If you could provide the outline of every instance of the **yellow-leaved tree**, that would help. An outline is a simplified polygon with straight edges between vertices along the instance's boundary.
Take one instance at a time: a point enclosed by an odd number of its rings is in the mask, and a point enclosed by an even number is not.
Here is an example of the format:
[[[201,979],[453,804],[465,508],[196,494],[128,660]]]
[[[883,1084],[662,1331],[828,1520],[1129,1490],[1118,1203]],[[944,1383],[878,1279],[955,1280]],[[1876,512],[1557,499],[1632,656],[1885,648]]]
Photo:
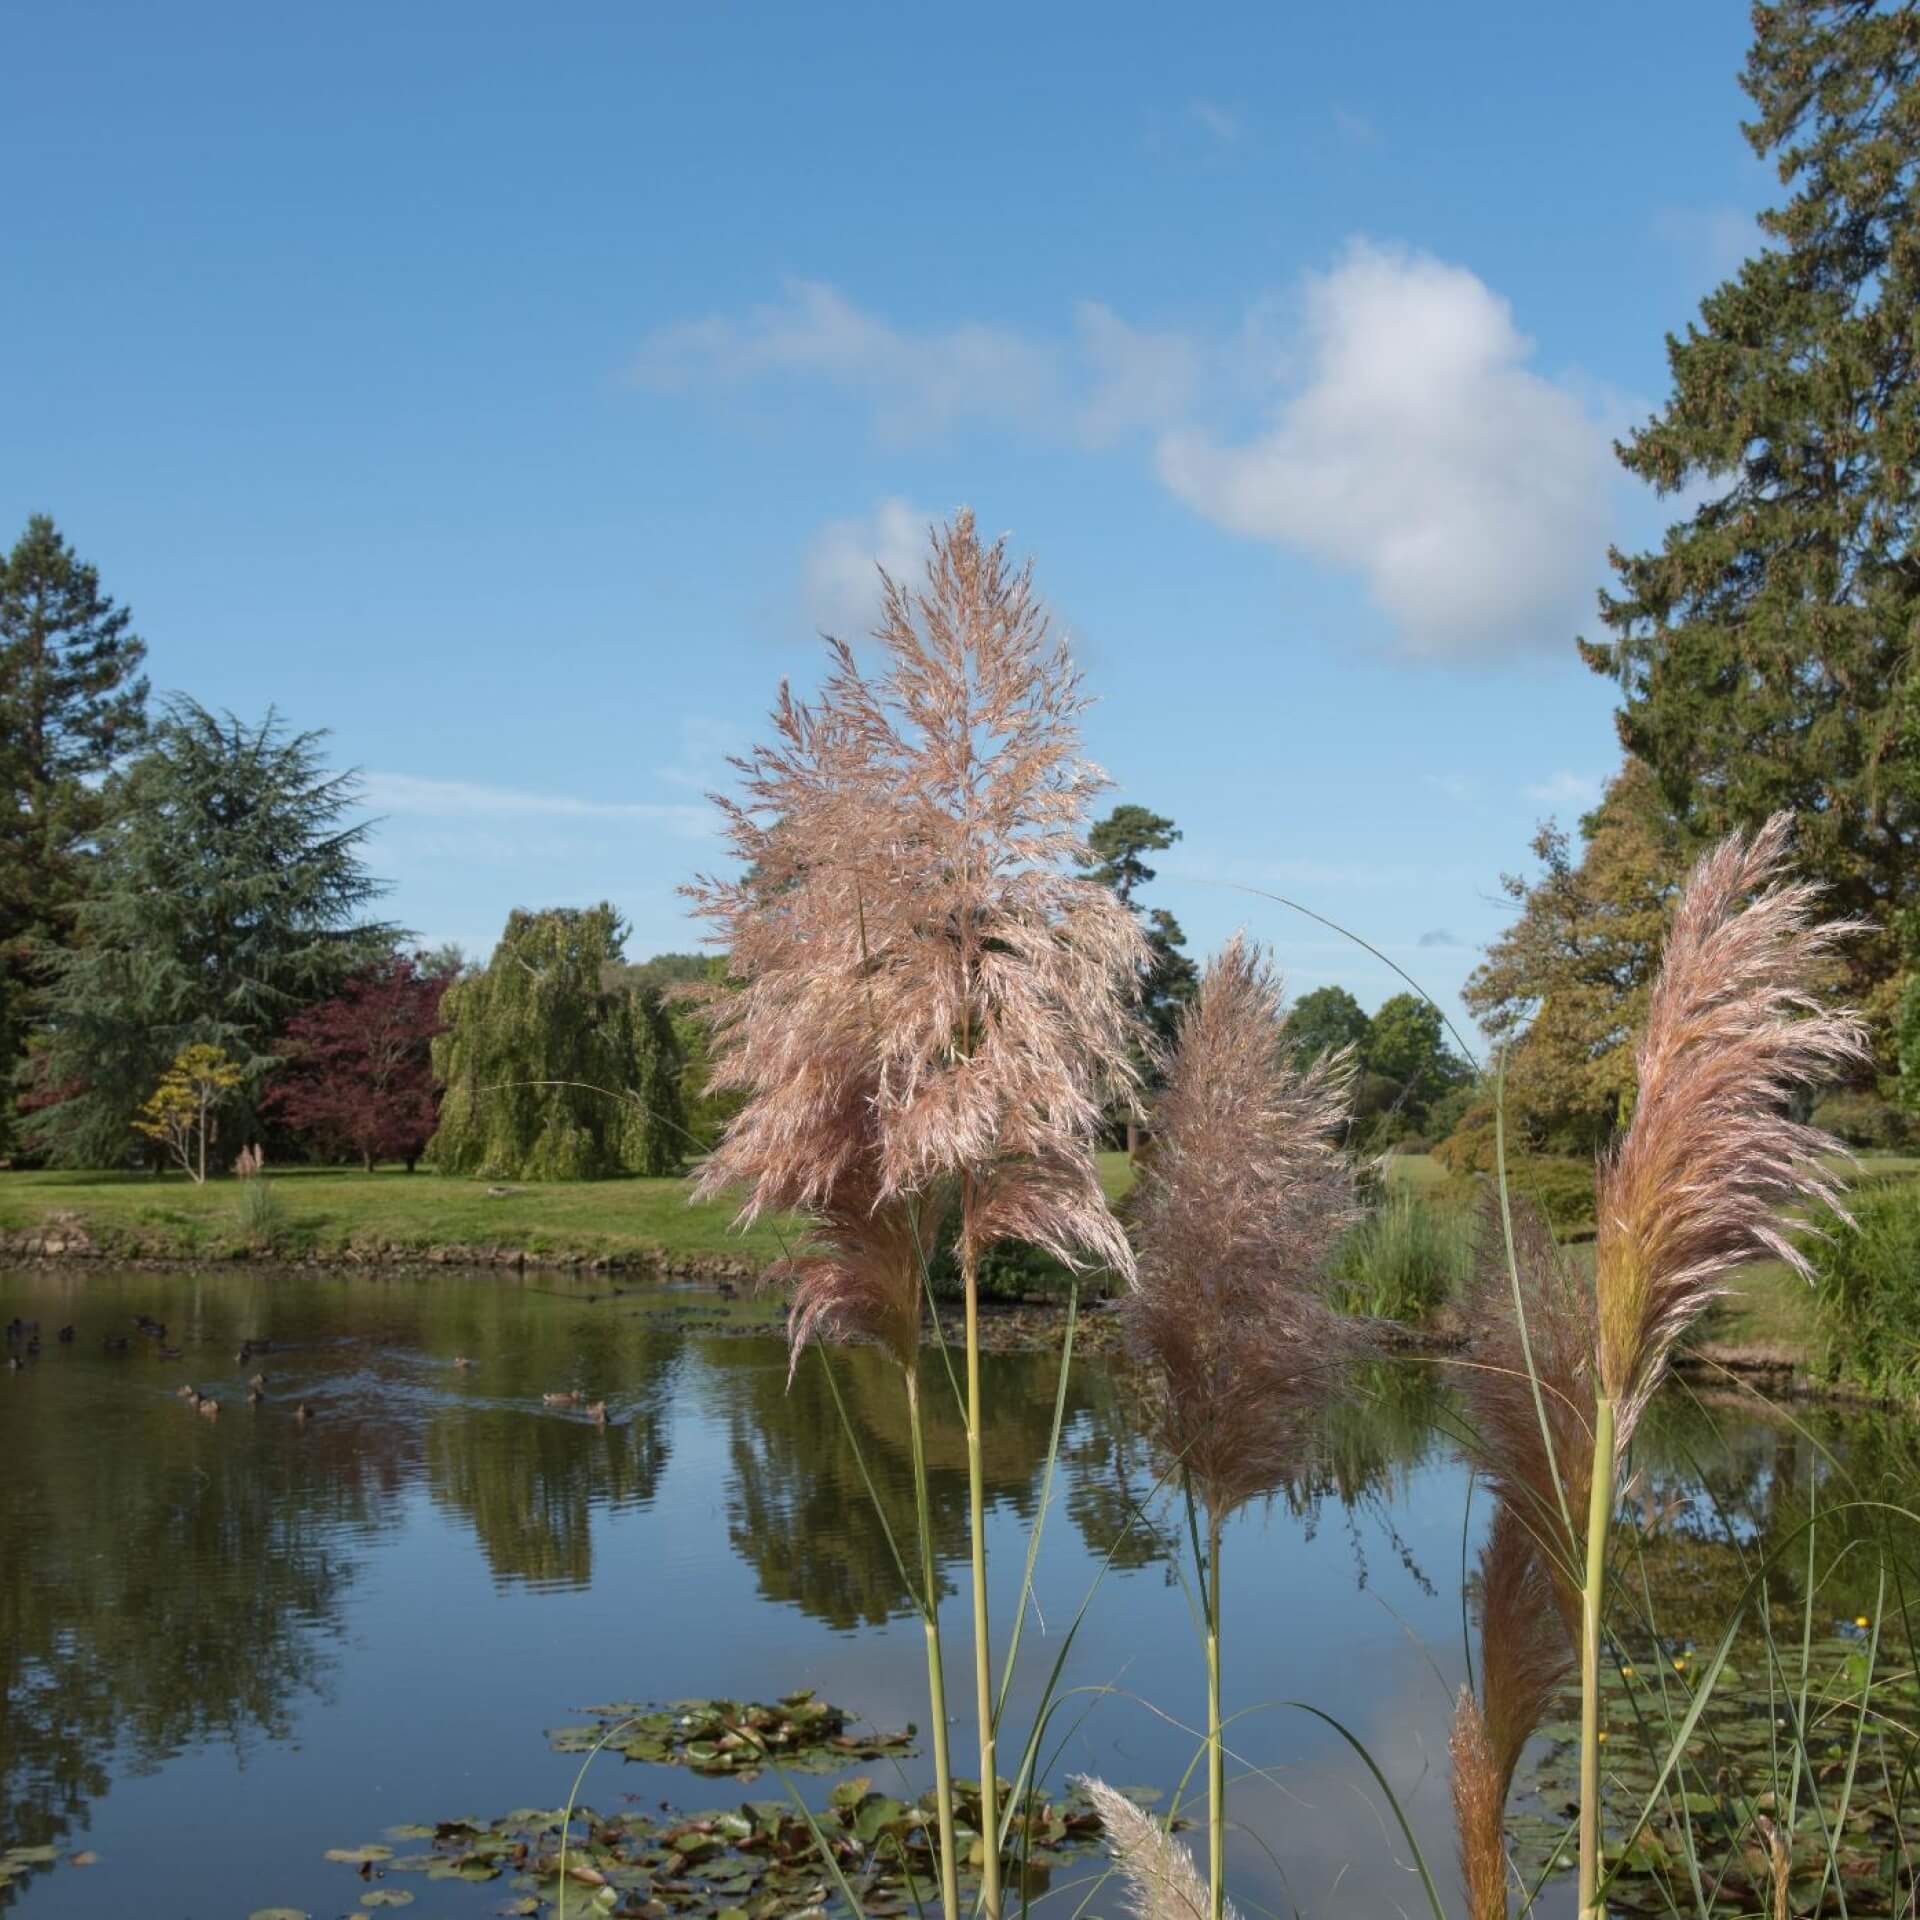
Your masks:
[[[241,1082],[244,1074],[219,1047],[196,1043],[181,1050],[133,1123],[138,1131],[160,1142],[197,1184],[204,1184],[207,1172],[207,1148],[215,1132],[215,1111]]]

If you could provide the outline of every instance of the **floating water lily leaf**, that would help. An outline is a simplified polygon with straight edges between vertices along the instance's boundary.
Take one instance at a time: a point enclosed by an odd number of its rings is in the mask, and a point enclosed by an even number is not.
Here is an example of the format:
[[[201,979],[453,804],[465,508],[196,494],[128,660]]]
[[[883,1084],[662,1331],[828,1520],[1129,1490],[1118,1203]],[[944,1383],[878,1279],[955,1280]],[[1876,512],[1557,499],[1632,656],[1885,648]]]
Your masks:
[[[392,1858],[393,1848],[384,1845],[375,1844],[354,1848],[338,1848],[328,1849],[323,1857],[329,1861],[352,1864],[385,1862]]]
[[[370,1908],[396,1908],[412,1904],[415,1896],[408,1890],[383,1888],[364,1893],[360,1896],[361,1904]]]
[[[309,1916],[305,1909],[282,1906],[257,1909],[247,1916],[247,1920],[309,1920]]]

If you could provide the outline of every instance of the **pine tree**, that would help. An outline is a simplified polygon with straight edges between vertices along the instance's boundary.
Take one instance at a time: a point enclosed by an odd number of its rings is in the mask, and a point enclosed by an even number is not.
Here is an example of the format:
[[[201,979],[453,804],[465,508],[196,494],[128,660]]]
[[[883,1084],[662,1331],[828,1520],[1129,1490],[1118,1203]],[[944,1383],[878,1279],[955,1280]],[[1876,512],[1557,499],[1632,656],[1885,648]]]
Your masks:
[[[148,685],[138,671],[146,650],[126,611],[101,592],[97,570],[78,559],[48,516],[35,515],[10,553],[0,558],[0,1148],[4,1143],[13,1103],[7,1092],[37,1006],[35,954],[70,937],[72,906],[85,889],[86,849],[101,820],[100,780],[141,740]]]
[[[434,1073],[444,1086],[439,1123],[426,1156],[441,1171],[504,1178],[556,1180],[674,1172],[684,1151],[678,1045],[657,993],[618,984],[625,927],[610,904],[592,908],[513,912],[487,969],[453,982],[440,1003],[443,1031],[433,1044]]]
[[[1141,991],[1141,1016],[1164,1049],[1174,1044],[1181,1009],[1194,999],[1200,978],[1195,962],[1183,951],[1186,937],[1176,918],[1167,909],[1147,909],[1134,902],[1135,889],[1154,880],[1157,871],[1145,863],[1144,854],[1165,850],[1183,837],[1172,820],[1132,803],[1117,807],[1088,831],[1087,847],[1098,859],[1089,877],[1111,888],[1141,919],[1148,950],[1148,964]]]
[[[290,734],[273,712],[256,727],[175,698],[154,731],[150,749],[107,784],[92,885],[76,910],[76,944],[51,954],[44,1034],[30,1063],[36,1101],[24,1124],[30,1136],[64,1164],[112,1165],[126,1156],[140,1103],[183,1046],[219,1046],[244,1074],[232,1104],[239,1136],[251,1133],[263,1081],[280,1062],[274,1039],[290,1015],[337,990],[348,975],[393,947],[394,929],[359,917],[381,890],[360,862],[366,826],[345,824],[357,794],[353,777],[323,771],[317,733]]]
[[[1899,965],[1896,919],[1920,889],[1920,668],[1920,543],[1915,542],[1920,467],[1920,6],[1859,0],[1787,0],[1759,7],[1742,83],[1757,112],[1745,131],[1757,154],[1774,158],[1790,197],[1760,219],[1768,245],[1702,304],[1700,323],[1667,344],[1675,392],[1664,409],[1618,450],[1626,468],[1665,491],[1705,486],[1710,494],[1654,553],[1613,554],[1619,589],[1600,600],[1612,641],[1581,644],[1587,662],[1622,685],[1621,740],[1657,773],[1668,801],[1696,842],[1791,807],[1800,815],[1800,863],[1829,887],[1831,908],[1872,919],[1882,933],[1850,945],[1854,996],[1867,998]]]

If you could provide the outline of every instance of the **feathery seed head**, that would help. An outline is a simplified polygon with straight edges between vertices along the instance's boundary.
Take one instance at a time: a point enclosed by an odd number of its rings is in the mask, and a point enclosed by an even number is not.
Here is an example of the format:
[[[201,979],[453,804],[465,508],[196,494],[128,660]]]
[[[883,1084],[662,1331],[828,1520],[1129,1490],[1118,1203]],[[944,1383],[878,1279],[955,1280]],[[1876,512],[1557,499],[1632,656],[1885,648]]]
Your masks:
[[[1285,1052],[1281,983],[1259,950],[1237,937],[1207,966],[1196,1000],[1185,1010],[1155,1118],[1154,1153],[1141,1178],[1135,1217],[1140,1260],[1136,1288],[1122,1303],[1133,1342],[1159,1375],[1162,1434],[1217,1518],[1272,1485],[1290,1462],[1344,1366],[1365,1345],[1358,1328],[1327,1303],[1327,1255],[1354,1211],[1351,1167],[1338,1142],[1348,1111],[1354,1063],[1343,1053],[1298,1069]]]
[[[1793,1097],[1868,1059],[1864,1030],[1856,1014],[1832,1011],[1818,997],[1839,941],[1860,930],[1856,923],[1815,921],[1816,889],[1783,880],[1792,817],[1780,813],[1750,838],[1730,836],[1699,861],[1679,898],[1637,1053],[1638,1095],[1628,1133],[1600,1169],[1596,1277],[1601,1391],[1618,1404],[1622,1446],[1663,1374],[1673,1343],[1724,1287],[1729,1272],[1756,1258],[1776,1257],[1805,1274],[1808,1263],[1780,1218],[1782,1209],[1803,1201],[1840,1209],[1838,1186],[1822,1159],[1842,1151],[1825,1133],[1788,1117]]]
[[[823,689],[810,705],[781,688],[770,741],[737,760],[739,796],[717,799],[743,878],[703,879],[686,889],[728,953],[730,980],[697,989],[712,1035],[712,1090],[745,1094],[745,1106],[701,1171],[697,1193],[743,1192],[742,1221],[782,1208],[812,1215],[821,1228],[803,1271],[816,1313],[796,1294],[796,1332],[862,1322],[879,1268],[892,1266],[958,1189],[963,1250],[1018,1236],[1075,1263],[1106,1262],[1130,1277],[1133,1257],[1100,1189],[1092,1145],[1109,1101],[1134,1098],[1138,986],[1147,955],[1135,918],[1111,892],[1078,872],[1087,808],[1106,780],[1079,752],[1080,682],[1024,571],[1009,568],[1003,542],[983,546],[967,513],[936,531],[922,589],[888,579],[875,675],[836,640]]]
[[[1188,1850],[1133,1801],[1096,1778],[1081,1780],[1100,1815],[1105,1843],[1128,1891],[1129,1907],[1136,1920],[1209,1920],[1211,1910],[1207,1885]],[[1231,1901],[1223,1903],[1227,1920],[1239,1920]]]

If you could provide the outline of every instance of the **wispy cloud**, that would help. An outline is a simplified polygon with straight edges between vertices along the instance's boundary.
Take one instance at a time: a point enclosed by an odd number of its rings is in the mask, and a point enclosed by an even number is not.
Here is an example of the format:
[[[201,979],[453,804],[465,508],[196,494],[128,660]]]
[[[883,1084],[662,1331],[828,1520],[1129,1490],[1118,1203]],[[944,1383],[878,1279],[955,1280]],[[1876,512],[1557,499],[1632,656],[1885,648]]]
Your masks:
[[[1306,378],[1280,393],[1272,427],[1248,442],[1226,445],[1207,433],[1179,430],[1162,440],[1159,469],[1168,486],[1198,512],[1231,531],[1300,551],[1360,576],[1413,653],[1446,659],[1565,646],[1607,533],[1610,471],[1606,433],[1577,395],[1529,367],[1532,349],[1503,300],[1471,272],[1428,256],[1356,242],[1334,270],[1309,282],[1306,306]]]
[[[568,819],[581,821],[648,822],[689,837],[704,837],[711,829],[712,819],[707,809],[684,803],[605,801],[570,795],[543,793],[488,784],[438,779],[390,772],[371,772],[362,779],[362,798],[376,813],[442,820]]]
[[[777,375],[811,375],[863,395],[873,409],[877,429],[888,439],[901,441],[933,436],[970,421],[1019,430],[1055,419],[1064,377],[1058,348],[1006,329],[972,322],[921,333],[903,329],[860,308],[825,282],[789,280],[780,301],[753,309],[743,320],[718,315],[662,328],[644,338],[629,371],[640,386],[666,392],[746,385]]]
[[[1241,112],[1216,102],[1205,99],[1195,99],[1189,103],[1189,114],[1202,128],[1223,144],[1238,144],[1245,136],[1245,120]]]
[[[1562,808],[1576,808],[1584,813],[1597,805],[1601,797],[1602,783],[1598,777],[1561,770],[1526,788],[1526,796],[1535,802]]]
[[[1458,948],[1463,944],[1450,930],[1439,928],[1423,932],[1417,940],[1417,947],[1423,950]]]
[[[1137,330],[1098,301],[1078,305],[1071,334],[1050,340],[975,321],[925,331],[905,328],[858,305],[824,282],[792,280],[779,301],[753,309],[742,319],[718,315],[662,328],[644,338],[628,371],[635,384],[656,392],[685,393],[740,388],[778,379],[811,378],[841,388],[862,402],[880,439],[896,444],[935,439],[963,427],[997,427],[1029,440],[1107,446],[1128,431],[1161,429],[1182,418],[1194,399],[1201,350],[1185,335]]]
[[[942,516],[924,511],[895,496],[882,500],[869,515],[832,521],[821,528],[808,549],[803,567],[803,591],[808,614],[817,630],[854,643],[868,635],[878,620],[882,602],[880,569],[896,579],[917,579],[925,560],[928,527]]]

